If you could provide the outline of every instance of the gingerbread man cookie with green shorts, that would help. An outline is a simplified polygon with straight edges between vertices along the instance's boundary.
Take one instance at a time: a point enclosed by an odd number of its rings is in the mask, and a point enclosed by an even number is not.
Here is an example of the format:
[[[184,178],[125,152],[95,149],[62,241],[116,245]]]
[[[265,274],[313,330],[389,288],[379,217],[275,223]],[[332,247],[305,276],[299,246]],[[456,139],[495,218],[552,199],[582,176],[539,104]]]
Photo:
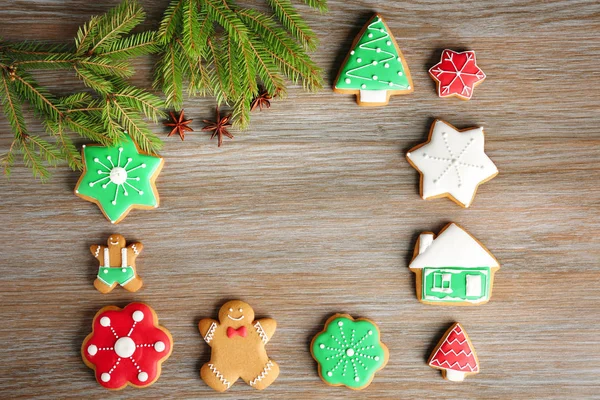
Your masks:
[[[122,235],[114,234],[107,239],[107,246],[101,245],[91,245],[90,250],[95,258],[99,261],[100,265],[97,277],[94,283],[95,288],[102,293],[110,293],[118,284],[130,292],[135,292],[141,288],[143,283],[141,278],[137,274],[135,262],[136,258],[141,252],[143,248],[142,243],[137,242],[126,245],[126,240]]]

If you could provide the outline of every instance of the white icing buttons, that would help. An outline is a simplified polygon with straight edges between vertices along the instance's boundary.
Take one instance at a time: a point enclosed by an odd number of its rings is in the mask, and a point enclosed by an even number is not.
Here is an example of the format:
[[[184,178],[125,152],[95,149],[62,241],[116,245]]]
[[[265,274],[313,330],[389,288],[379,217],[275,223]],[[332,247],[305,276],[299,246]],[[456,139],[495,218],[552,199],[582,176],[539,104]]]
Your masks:
[[[158,352],[162,352],[164,351],[166,347],[164,342],[160,341],[159,341],[154,344],[154,349]]]
[[[94,356],[96,354],[97,354],[98,349],[97,346],[93,345],[90,345],[87,350],[89,355]]]
[[[100,319],[100,323],[103,327],[107,327],[110,326],[110,318],[109,318],[105,316]]]
[[[114,346],[114,350],[117,355],[122,358],[127,358],[131,357],[134,353],[136,349],[136,345],[134,341],[129,337],[120,337],[116,342]]]
[[[148,374],[145,372],[140,372],[138,375],[138,380],[142,382],[146,382],[148,379]]]
[[[132,317],[135,322],[139,322],[143,320],[144,319],[144,315],[142,311],[136,310],[138,311],[133,312]]]
[[[106,373],[102,373],[101,376],[101,380],[104,382],[108,382],[110,379],[110,374]]]

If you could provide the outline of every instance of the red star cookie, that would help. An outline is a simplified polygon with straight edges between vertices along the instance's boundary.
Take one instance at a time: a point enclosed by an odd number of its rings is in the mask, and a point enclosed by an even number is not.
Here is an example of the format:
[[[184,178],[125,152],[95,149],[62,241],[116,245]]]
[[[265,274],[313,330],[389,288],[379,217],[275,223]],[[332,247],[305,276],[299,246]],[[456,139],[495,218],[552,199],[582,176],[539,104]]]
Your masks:
[[[441,97],[448,97],[455,96],[465,100],[471,99],[475,86],[482,82],[486,77],[483,71],[477,65],[474,51],[457,52],[447,49],[442,51],[441,61],[432,67],[429,71],[430,76],[436,81],[438,94]]]

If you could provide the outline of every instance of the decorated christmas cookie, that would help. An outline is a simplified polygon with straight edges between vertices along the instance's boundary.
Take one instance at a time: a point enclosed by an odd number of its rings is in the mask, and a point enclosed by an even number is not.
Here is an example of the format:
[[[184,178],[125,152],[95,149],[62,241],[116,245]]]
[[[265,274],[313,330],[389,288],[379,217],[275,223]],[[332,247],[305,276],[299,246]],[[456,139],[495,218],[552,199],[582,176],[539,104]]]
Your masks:
[[[441,59],[439,63],[430,68],[429,73],[436,83],[439,97],[450,97],[455,96],[464,100],[470,100],[473,94],[474,87],[482,82],[487,77],[477,65],[474,51],[457,52],[445,49],[442,53]]]
[[[141,252],[143,248],[142,244],[138,242],[126,246],[125,238],[121,235],[117,234],[112,234],[107,241],[107,246],[99,245],[93,245],[89,248],[95,258],[99,261],[100,265],[97,277],[94,283],[95,288],[102,293],[110,293],[118,284],[130,292],[135,292],[141,288],[143,283],[141,278],[137,274],[135,262],[136,258]]]
[[[210,361],[202,366],[200,373],[202,379],[213,389],[220,392],[227,390],[240,378],[244,380],[250,386],[260,390],[266,388],[274,382],[279,373],[279,367],[276,362],[268,357],[265,347],[275,332],[276,326],[276,321],[269,318],[254,320],[254,311],[247,303],[237,300],[233,300],[224,304],[219,311],[218,320],[208,319],[202,319],[199,323],[199,330],[205,342],[212,348]]]
[[[433,351],[428,361],[428,365],[433,368],[442,370],[442,376],[446,379],[452,381],[463,381],[465,376],[479,373],[479,362],[473,346],[462,326],[457,322],[448,329]]]
[[[431,127],[428,141],[413,148],[406,155],[408,162],[421,173],[420,187],[421,197],[426,200],[444,197],[448,197],[463,207],[469,207],[473,201],[479,185],[492,179],[499,173],[496,166],[484,152],[484,137],[483,128],[479,127],[459,131],[448,123],[441,120],[435,120]]]
[[[456,224],[450,222],[436,237],[433,233],[425,232],[420,235],[415,246],[413,259],[409,266],[410,270],[416,274],[416,291],[417,297],[422,303],[436,305],[480,305],[488,302],[491,297],[495,272],[500,268],[498,261],[480,242]]]
[[[135,387],[145,387],[151,385],[159,378],[161,371],[161,364],[170,356],[172,349],[172,338],[169,332],[158,324],[158,319],[153,309],[142,303],[132,303],[121,309],[115,306],[106,306],[96,313],[92,326],[93,330],[85,339],[81,348],[81,352],[84,363],[95,371],[97,381],[105,388],[116,390],[122,389],[129,384]]]
[[[387,347],[380,340],[380,333],[378,328],[372,321],[363,318],[355,319],[346,314],[335,314],[326,321],[324,330],[314,337],[311,344],[311,354],[317,362],[321,379],[327,384],[333,386],[345,386],[351,389],[360,390],[369,386],[376,372],[384,368],[388,361],[389,355]]]
[[[358,104],[364,106],[387,105],[391,95],[413,93],[413,85],[409,69],[399,47],[389,29],[381,17],[376,14],[364,27],[355,40],[340,70],[334,86],[334,92],[349,94],[356,94]]]
[[[163,161],[161,157],[142,153],[128,135],[125,135],[121,142],[115,146],[109,147],[94,145],[83,146],[82,156],[84,164],[84,170],[77,184],[75,191],[76,195],[84,199],[97,204],[108,220],[112,223],[119,223],[133,208],[144,209],[152,209],[158,207],[159,199],[155,184],[155,181],[163,166]]]

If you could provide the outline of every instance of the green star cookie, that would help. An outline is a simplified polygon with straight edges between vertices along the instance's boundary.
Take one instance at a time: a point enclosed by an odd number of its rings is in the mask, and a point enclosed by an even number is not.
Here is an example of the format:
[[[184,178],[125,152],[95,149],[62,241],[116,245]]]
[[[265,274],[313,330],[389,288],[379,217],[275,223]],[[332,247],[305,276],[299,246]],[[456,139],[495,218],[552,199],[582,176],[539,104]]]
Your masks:
[[[144,209],[151,209],[159,206],[159,196],[155,185],[155,181],[163,166],[163,157],[149,155],[141,152],[129,136],[125,135],[123,139],[115,146],[84,145],[82,151],[84,170],[75,188],[75,194],[86,200],[97,204],[107,219],[113,223],[119,223],[133,208]]]
[[[324,382],[333,386],[339,386],[343,385],[351,389],[358,390],[365,388],[370,384],[376,372],[384,367],[387,363],[389,355],[387,347],[381,342],[378,328],[372,321],[362,318],[355,320],[350,316],[345,314],[335,314],[327,320],[324,330],[315,336],[311,344],[311,353],[319,366],[319,374]]]

